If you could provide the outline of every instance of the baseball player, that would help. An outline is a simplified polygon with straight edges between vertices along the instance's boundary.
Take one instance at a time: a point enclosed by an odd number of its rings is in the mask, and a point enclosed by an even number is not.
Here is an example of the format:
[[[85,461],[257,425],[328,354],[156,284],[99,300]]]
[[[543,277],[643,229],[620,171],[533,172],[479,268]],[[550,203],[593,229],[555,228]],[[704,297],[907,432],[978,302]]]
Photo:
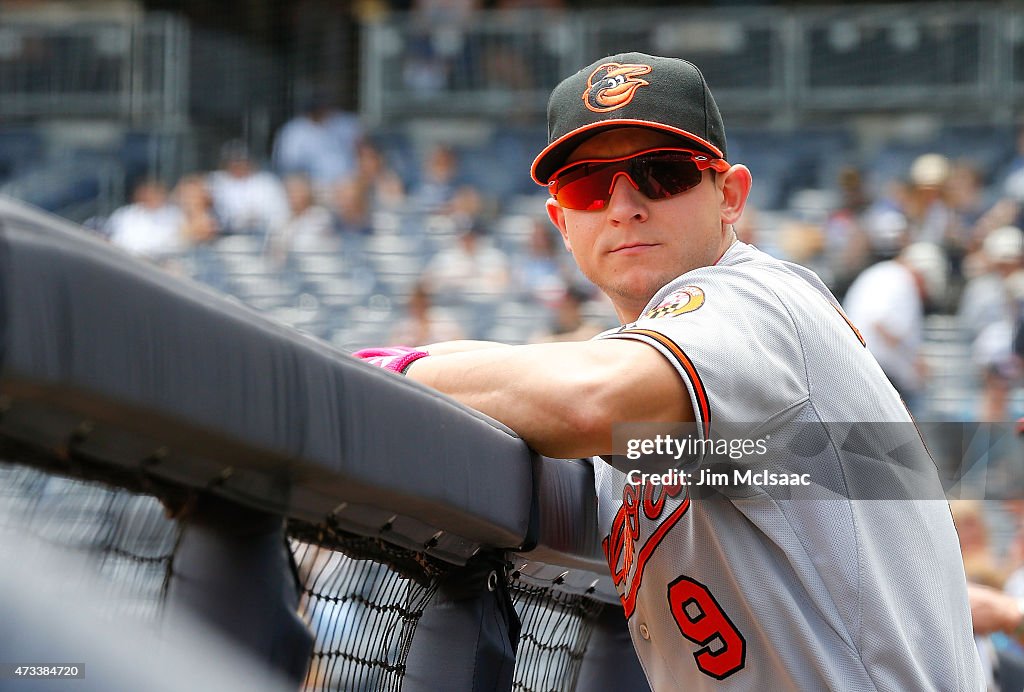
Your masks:
[[[935,470],[904,406],[827,287],[808,269],[777,260],[736,239],[735,231],[752,183],[748,168],[729,162],[723,120],[700,69],[680,59],[629,53],[604,58],[562,81],[551,94],[548,110],[549,143],[532,164],[533,179],[551,192],[546,211],[583,273],[609,296],[623,325],[586,342],[515,346],[463,343],[365,351],[358,355],[435,388],[507,424],[543,455],[566,458],[593,455],[602,543],[637,653],[653,690],[980,690],[983,684],[973,640],[965,577],[956,534]],[[656,479],[613,462],[613,427],[633,423],[693,422],[698,444],[683,451],[672,474]],[[719,461],[713,448],[739,432],[753,444]],[[727,481],[707,490],[705,477]]]

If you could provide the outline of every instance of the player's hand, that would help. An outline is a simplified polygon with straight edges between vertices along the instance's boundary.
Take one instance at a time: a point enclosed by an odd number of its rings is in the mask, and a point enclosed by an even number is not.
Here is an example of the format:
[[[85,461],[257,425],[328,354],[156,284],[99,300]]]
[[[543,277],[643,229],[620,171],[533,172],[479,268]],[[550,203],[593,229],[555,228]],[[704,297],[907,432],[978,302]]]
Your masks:
[[[383,347],[379,348],[369,348],[356,351],[352,355],[372,365],[403,375],[405,371],[413,362],[429,355],[427,351],[406,347]]]

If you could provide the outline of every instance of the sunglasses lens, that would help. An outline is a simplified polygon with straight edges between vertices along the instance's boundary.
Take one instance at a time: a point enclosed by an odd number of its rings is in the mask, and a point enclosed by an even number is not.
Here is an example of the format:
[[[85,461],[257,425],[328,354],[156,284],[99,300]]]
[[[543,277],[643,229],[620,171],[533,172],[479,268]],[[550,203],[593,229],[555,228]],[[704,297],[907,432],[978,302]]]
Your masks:
[[[557,176],[556,199],[566,209],[589,211],[603,209],[609,200],[613,181],[618,174],[626,173],[644,195],[653,200],[665,199],[693,188],[701,182],[703,174],[688,154],[681,152],[666,152],[662,154],[647,155],[614,162],[593,162],[566,169]]]
[[[593,172],[579,171],[580,177],[574,175],[564,176],[569,180],[563,181],[560,177],[556,198],[560,205],[568,209],[589,211],[603,209],[609,198],[612,181],[617,170],[610,166],[605,166]]]
[[[654,200],[667,198],[681,193],[696,187],[702,181],[703,173],[688,157],[673,160],[669,158],[647,160],[646,166],[638,167],[636,182],[642,192],[649,198]]]

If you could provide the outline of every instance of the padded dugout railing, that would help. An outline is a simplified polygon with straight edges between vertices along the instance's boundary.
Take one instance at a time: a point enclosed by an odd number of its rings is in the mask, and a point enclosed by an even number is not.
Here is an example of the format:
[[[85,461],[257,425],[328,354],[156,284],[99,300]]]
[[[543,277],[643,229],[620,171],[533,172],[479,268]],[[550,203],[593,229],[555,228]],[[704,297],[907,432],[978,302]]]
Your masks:
[[[542,642],[551,618],[523,617],[523,635],[509,605],[531,597],[545,613],[558,613],[566,598],[593,605],[577,609],[587,628],[579,631],[573,672],[559,683],[562,689],[618,689],[643,683],[638,666],[621,663],[632,650],[597,541],[591,469],[586,462],[540,459],[507,428],[411,381],[371,367],[274,322],[200,285],[172,277],[81,232],[73,225],[0,198],[0,457],[16,463],[6,469],[4,495],[16,496],[37,520],[61,522],[45,514],[50,504],[20,493],[43,477],[50,499],[69,482],[158,498],[177,522],[162,586],[156,591],[162,620],[187,633],[195,616],[294,685],[304,678],[316,635],[297,614],[315,556],[298,561],[285,544],[341,549],[385,565],[422,584],[422,606],[408,626],[391,689],[530,689],[512,678],[517,643]],[[17,602],[46,602],[59,587],[50,579],[28,584],[20,581]],[[122,525],[139,534],[148,524],[129,512],[115,515],[106,499],[98,527]],[[26,528],[12,538],[0,532],[0,550],[15,551],[41,533]],[[554,648],[542,643],[534,665],[555,666]],[[32,637],[1,639],[7,659]],[[65,639],[51,654],[74,658],[75,644]],[[120,627],[96,623],[97,632],[110,632],[112,642],[123,640]],[[46,641],[47,618],[32,624]],[[90,679],[104,681],[102,665]]]

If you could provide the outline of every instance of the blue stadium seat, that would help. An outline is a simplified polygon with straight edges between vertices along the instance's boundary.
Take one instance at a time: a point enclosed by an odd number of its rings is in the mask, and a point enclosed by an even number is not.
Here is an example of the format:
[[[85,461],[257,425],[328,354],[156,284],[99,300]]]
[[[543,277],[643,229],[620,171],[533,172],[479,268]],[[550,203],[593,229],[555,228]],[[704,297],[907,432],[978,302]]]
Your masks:
[[[0,181],[5,180],[20,172],[43,158],[45,150],[44,139],[36,129],[14,129],[0,130]]]
[[[954,126],[942,127],[937,143],[937,150],[955,160],[960,159],[972,162],[978,166],[987,181],[995,181],[1016,152],[1016,135],[1011,127],[1003,126]]]
[[[1,187],[0,191],[46,210],[77,220],[82,220],[73,210],[89,207],[92,215],[98,212],[96,208],[105,183],[103,167],[75,161],[46,163],[27,169],[9,180]],[[116,166],[116,161],[102,162],[108,166]]]
[[[758,209],[784,209],[795,192],[805,189],[820,189],[833,187],[838,168],[853,161],[854,141],[852,133],[846,129],[829,127],[811,127],[792,132],[781,132],[741,128],[729,132],[729,158],[731,162],[745,164],[751,169],[755,180],[751,201]]]

